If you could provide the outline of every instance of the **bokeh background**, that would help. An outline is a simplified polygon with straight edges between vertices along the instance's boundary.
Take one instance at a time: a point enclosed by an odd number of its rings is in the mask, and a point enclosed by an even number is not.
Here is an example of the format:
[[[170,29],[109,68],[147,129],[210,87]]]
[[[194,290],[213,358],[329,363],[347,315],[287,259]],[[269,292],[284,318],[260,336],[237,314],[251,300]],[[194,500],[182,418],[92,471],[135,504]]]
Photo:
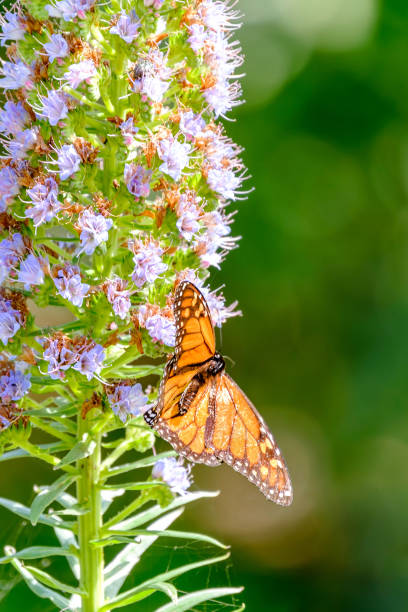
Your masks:
[[[182,525],[210,533],[232,545],[232,563],[219,570],[222,580],[245,585],[246,609],[284,612],[340,610],[403,612],[408,608],[408,216],[408,2],[400,0],[240,0],[245,17],[240,36],[247,57],[244,90],[247,103],[236,111],[228,132],[245,148],[244,158],[253,178],[247,184],[256,188],[236,215],[235,232],[243,236],[239,249],[231,253],[221,271],[213,274],[213,288],[225,283],[228,300],[238,299],[244,316],[225,325],[218,347],[235,362],[228,370],[251,397],[271,427],[289,464],[294,486],[294,505],[286,510],[269,503],[247,481],[228,468],[195,468],[197,486],[222,490],[216,501],[203,501],[187,510]],[[0,494],[27,502],[32,498],[32,481],[46,483],[50,475],[36,463],[1,464]],[[21,583],[14,592],[0,599],[0,612],[8,612],[23,607],[34,611],[54,609],[47,601],[36,601]],[[0,510],[0,545],[20,537],[14,518]],[[175,554],[171,545],[162,544],[148,562],[154,564]],[[189,576],[189,586],[201,587],[212,575]],[[1,572],[0,586],[5,594],[13,573]]]

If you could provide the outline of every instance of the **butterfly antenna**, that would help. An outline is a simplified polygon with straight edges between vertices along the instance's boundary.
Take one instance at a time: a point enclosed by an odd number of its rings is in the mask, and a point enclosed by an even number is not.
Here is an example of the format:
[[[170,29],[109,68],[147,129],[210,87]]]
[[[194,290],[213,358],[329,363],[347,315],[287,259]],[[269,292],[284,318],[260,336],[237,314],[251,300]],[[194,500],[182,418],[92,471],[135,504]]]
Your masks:
[[[236,363],[234,360],[227,355],[223,355],[224,360],[228,361],[231,365],[233,367],[235,367]]]

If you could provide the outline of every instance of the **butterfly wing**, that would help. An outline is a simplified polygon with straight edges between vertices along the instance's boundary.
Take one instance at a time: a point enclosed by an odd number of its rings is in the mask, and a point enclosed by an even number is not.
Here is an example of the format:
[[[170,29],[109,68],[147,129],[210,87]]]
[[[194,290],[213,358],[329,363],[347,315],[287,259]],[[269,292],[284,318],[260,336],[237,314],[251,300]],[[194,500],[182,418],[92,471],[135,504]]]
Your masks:
[[[194,462],[207,464],[211,466],[218,465],[222,461],[215,456],[214,451],[206,446],[205,439],[211,412],[210,408],[213,402],[216,386],[215,378],[209,378],[201,384],[197,379],[191,380],[187,387],[184,386],[185,381],[182,374],[176,374],[165,387],[164,396],[168,401],[164,403],[160,416],[155,420],[153,426],[160,436],[169,442],[177,452]],[[186,414],[179,416],[180,404],[180,397],[182,407],[185,401],[190,402]],[[190,395],[191,401],[188,400],[190,389]]]
[[[183,281],[179,285],[176,291],[174,301],[174,312],[176,324],[176,341],[175,354],[177,358],[177,364],[178,370],[187,366],[195,366],[204,362],[213,357],[215,353],[215,338],[213,326],[210,313],[204,298],[199,290],[191,283],[187,281]]]
[[[215,456],[223,461],[245,476],[260,489],[267,498],[281,505],[288,506],[292,501],[292,487],[287,467],[279,449],[271,433],[262,418],[253,405],[234,381],[226,373],[221,373],[216,378],[216,387],[214,399],[210,412],[211,428],[207,428],[207,435],[205,440],[207,447],[213,449]]]

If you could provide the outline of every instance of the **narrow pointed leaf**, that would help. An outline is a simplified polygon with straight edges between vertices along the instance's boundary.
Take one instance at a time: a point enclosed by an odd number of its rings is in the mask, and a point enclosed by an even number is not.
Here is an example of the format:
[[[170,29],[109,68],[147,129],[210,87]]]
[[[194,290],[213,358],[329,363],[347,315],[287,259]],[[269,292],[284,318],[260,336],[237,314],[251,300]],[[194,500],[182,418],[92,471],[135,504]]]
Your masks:
[[[154,587],[153,586],[154,584],[166,582],[195,569],[197,569],[204,566],[221,562],[229,558],[229,554],[228,554],[208,559],[178,567],[167,572],[162,573],[125,592],[112,599],[109,603],[109,610],[123,605],[127,605],[128,600],[134,595]]]
[[[0,558],[0,564],[10,563],[13,559],[27,560],[40,559],[52,556],[75,556],[73,550],[64,549],[59,547],[45,546],[33,546],[21,550],[9,555]]]
[[[52,485],[42,488],[42,489],[35,498],[31,506],[30,519],[32,524],[35,525],[43,512],[58,496],[74,482],[75,478],[71,475],[64,475],[55,481]]]
[[[199,491],[201,492],[191,493],[177,497],[167,506],[163,507],[158,504],[134,516],[124,520],[115,525],[109,526],[116,531],[126,531],[140,526],[172,510],[186,505],[202,498],[214,497],[218,495],[218,492],[211,492]]]
[[[137,461],[125,464],[109,469],[107,476],[108,478],[137,469],[152,466],[158,461],[164,458],[176,456],[175,451],[165,451],[167,452],[160,453],[156,455],[151,455]]]
[[[78,545],[77,540],[74,534],[70,531],[63,529],[58,528],[54,528],[55,533],[61,545],[65,549],[78,549]],[[80,568],[79,559],[75,556],[68,556],[67,561],[75,578],[79,581],[80,575]]]
[[[225,588],[214,588],[206,589],[192,593],[187,594],[183,596],[176,602],[171,602],[157,609],[157,612],[183,612],[190,611],[195,606],[203,602],[215,599],[219,597],[223,597],[240,593],[243,589],[242,587],[236,588],[227,587]]]
[[[13,559],[12,563],[15,568],[23,578],[30,589],[32,591],[39,597],[45,599],[49,599],[59,610],[67,610],[71,609],[69,600],[53,590],[39,582],[24,565],[16,559]]]
[[[91,439],[86,439],[88,440],[78,442],[67,454],[63,457],[58,465],[56,465],[54,469],[58,469],[64,466],[68,465],[77,461],[85,458],[91,455],[95,448],[96,443]]]
[[[25,449],[18,448],[4,453],[0,457],[0,462],[2,462],[14,459],[32,457]],[[67,444],[62,442],[57,442],[53,443],[37,445],[39,449],[46,451],[51,454],[59,452],[67,449]]]
[[[31,566],[25,566],[28,571],[40,582],[45,585],[63,592],[71,594],[76,594],[81,595],[84,593],[79,589],[71,586],[61,582],[49,574],[35,567]]]
[[[150,536],[140,536],[140,542],[126,545],[105,569],[105,595],[108,600],[116,596],[128,576],[138,562],[142,554],[156,541],[158,536],[154,535]],[[149,528],[153,530],[164,530],[176,520],[183,513],[183,507],[167,514],[151,524]]]
[[[197,533],[171,530],[153,530],[149,529],[141,530],[139,529],[126,532],[122,534],[121,532],[113,534],[105,538],[93,542],[93,544],[103,546],[126,542],[130,542],[134,541],[134,538],[142,536],[156,535],[159,537],[164,537],[186,539],[200,541],[208,543],[220,548],[226,549],[229,547],[216,540],[216,539],[206,535]]]
[[[18,516],[29,521],[30,521],[31,509],[15,501],[0,497],[0,505],[6,508]],[[65,528],[70,530],[74,527],[74,523],[64,522],[61,518],[50,515],[46,515],[42,514],[38,517],[37,522],[43,524],[53,527]]]
[[[129,491],[134,490],[141,490],[155,486],[163,486],[168,487],[168,485],[162,481],[157,481],[149,480],[151,481],[134,482],[124,483],[112,485],[105,485],[104,490],[124,489]]]
[[[152,582],[148,588],[140,586],[134,589],[132,595],[130,595],[125,599],[114,603],[110,602],[107,606],[103,607],[102,611],[115,609],[117,608],[126,606],[141,600],[157,591],[162,591],[173,601],[177,601],[177,590],[171,583],[156,582]]]

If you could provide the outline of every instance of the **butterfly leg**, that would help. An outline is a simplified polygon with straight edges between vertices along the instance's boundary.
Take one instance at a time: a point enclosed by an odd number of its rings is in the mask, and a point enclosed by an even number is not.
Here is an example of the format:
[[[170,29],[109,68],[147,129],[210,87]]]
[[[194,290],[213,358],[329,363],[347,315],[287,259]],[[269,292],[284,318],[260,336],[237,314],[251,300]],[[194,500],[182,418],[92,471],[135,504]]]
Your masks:
[[[193,377],[193,378],[181,395],[178,404],[178,412],[171,418],[173,418],[185,415],[190,407],[196,396],[198,391],[205,381],[204,376],[200,373]]]

